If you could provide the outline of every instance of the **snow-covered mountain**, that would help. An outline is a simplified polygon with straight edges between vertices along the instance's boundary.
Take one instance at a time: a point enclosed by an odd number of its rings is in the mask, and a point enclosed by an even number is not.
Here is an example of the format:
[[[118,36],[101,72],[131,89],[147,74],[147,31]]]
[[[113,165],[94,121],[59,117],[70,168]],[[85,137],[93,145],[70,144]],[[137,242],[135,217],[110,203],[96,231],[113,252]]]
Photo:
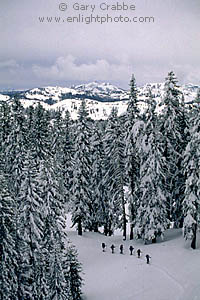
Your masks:
[[[113,107],[117,107],[119,114],[123,114],[126,110],[130,92],[108,83],[103,83],[91,82],[93,83],[83,84],[69,88],[65,87],[51,86],[40,88],[35,88],[24,91],[13,91],[3,92],[0,96],[0,101],[12,101],[12,98],[16,95],[18,96],[25,107],[32,105],[36,105],[39,101],[46,109],[59,109],[68,110],[71,114],[72,118],[76,118],[78,110],[82,100],[86,100],[91,118],[96,119],[104,119],[108,117]],[[141,110],[144,110],[146,106],[145,100],[146,101],[149,89],[151,88],[153,96],[157,103],[159,104],[164,94],[164,83],[149,83],[138,88],[138,97],[140,101]],[[186,103],[190,103],[195,99],[199,86],[191,84],[180,86],[180,90],[184,95]]]

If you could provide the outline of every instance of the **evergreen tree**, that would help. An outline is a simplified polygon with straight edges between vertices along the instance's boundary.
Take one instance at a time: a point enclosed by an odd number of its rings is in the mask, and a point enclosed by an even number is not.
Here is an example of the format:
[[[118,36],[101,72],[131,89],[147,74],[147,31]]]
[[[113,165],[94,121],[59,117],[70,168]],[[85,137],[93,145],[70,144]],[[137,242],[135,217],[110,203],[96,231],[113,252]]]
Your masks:
[[[184,170],[186,177],[185,189],[183,205],[184,215],[184,219],[183,232],[185,240],[190,239],[191,241],[191,246],[194,250],[196,247],[196,239],[197,229],[200,223],[200,189],[199,191],[200,181],[199,171],[200,165],[200,124],[199,109],[195,109],[195,111],[191,117],[190,120],[191,127],[190,132],[190,140],[186,148],[184,158]]]
[[[71,295],[70,291],[67,288],[67,282],[66,282],[63,270],[62,261],[63,251],[60,251],[60,243],[55,240],[52,246],[52,248],[49,254],[50,254],[51,259],[50,260],[49,270],[50,269],[48,299],[51,300],[70,300],[73,298],[69,297]]]
[[[166,79],[165,86],[165,94],[163,99],[164,109],[162,114],[161,125],[160,129],[164,138],[164,153],[166,160],[166,182],[165,182],[168,187],[168,193],[169,193],[167,209],[168,211],[168,218],[172,221],[174,221],[176,226],[181,226],[183,217],[182,209],[182,205],[185,179],[183,175],[182,166],[182,157],[186,144],[187,139],[185,135],[185,131],[187,122],[185,117],[186,117],[182,104],[182,95],[179,90],[177,85],[177,81],[176,76],[171,71]]]
[[[63,196],[60,192],[59,183],[55,166],[55,158],[53,155],[49,157],[48,161],[41,161],[39,183],[40,181],[43,189],[42,196],[44,203],[43,211],[44,225],[44,231],[42,245],[42,255],[45,275],[42,279],[42,290],[47,297],[47,299],[62,299],[73,300],[69,284],[70,271],[68,266],[69,258],[67,257],[68,249],[65,249],[65,245],[67,240],[67,236],[65,232],[66,221],[65,214],[65,204]],[[77,268],[77,274],[80,272]],[[73,293],[76,294],[76,289]]]
[[[130,124],[130,127],[132,127],[133,123],[136,118],[138,118],[138,114],[140,113],[138,106],[138,97],[137,99],[138,92],[136,82],[134,75],[132,75],[130,82],[130,94],[128,106],[127,111],[128,118],[127,119],[127,124]]]
[[[198,88],[197,93],[195,100],[195,104],[196,102],[199,107],[200,103],[200,88]]]
[[[104,224],[105,216],[105,203],[104,199],[105,193],[105,186],[103,185],[104,171],[104,155],[105,157],[102,138],[102,131],[99,127],[99,123],[96,121],[93,125],[91,140],[91,153],[92,167],[91,186],[92,206],[94,207],[93,211],[92,220],[93,225],[92,226],[95,232],[98,232],[98,227],[103,225]]]
[[[21,180],[23,174],[22,170],[23,166],[24,156],[26,152],[25,124],[25,120],[24,111],[22,106],[18,99],[15,99],[11,107],[11,111],[10,115],[11,123],[9,133],[6,140],[4,144],[6,146],[4,149],[5,171],[10,177],[9,185],[9,189],[11,193],[12,198],[16,201],[20,190]]]
[[[84,225],[84,228],[92,230],[92,222],[90,216],[94,215],[93,214],[93,208],[91,202],[91,191],[90,187],[91,169],[91,152],[89,140],[90,140],[90,129],[89,124],[88,113],[85,101],[82,101],[78,114],[78,120],[76,126],[76,131],[74,143],[74,152],[75,150],[74,161],[75,161],[73,173],[73,194],[72,198],[71,209],[72,219],[73,225],[77,224],[78,228],[78,234],[82,236],[82,229]]]
[[[3,101],[4,102],[0,102],[0,155],[3,155],[2,156],[2,163],[5,162],[5,158],[3,153],[5,150],[5,149],[7,146],[6,142],[8,142],[7,139],[7,138],[10,133],[11,129],[11,116],[10,107],[7,102]],[[2,164],[2,168],[4,167]],[[1,156],[0,157],[1,159]]]
[[[140,173],[140,186],[141,194],[140,201],[136,216],[136,222],[134,230],[136,238],[143,238],[145,241],[150,240],[155,243],[158,236],[162,237],[168,225],[166,209],[166,192],[163,183],[165,176],[164,168],[165,162],[162,151],[162,136],[159,132],[157,126],[157,120],[155,112],[156,104],[150,93],[149,104],[149,108],[146,115],[147,120],[144,129],[139,151],[141,156]]]
[[[27,150],[26,138],[25,129],[25,119],[24,110],[19,100],[15,98],[9,110],[9,117],[10,119],[9,124],[9,129],[4,136],[3,145],[1,155],[1,166],[9,181],[7,181],[9,193],[10,197],[14,200],[15,206],[15,215],[13,221],[15,222],[14,231],[13,233],[14,237],[15,244],[14,248],[16,252],[16,257],[17,263],[15,266],[15,272],[17,279],[17,296],[20,300],[23,296],[22,273],[23,273],[22,268],[23,263],[22,258],[21,250],[23,243],[19,233],[18,227],[19,223],[19,214],[18,216],[20,202],[19,197],[22,182],[24,174],[23,173],[25,154]]]
[[[107,216],[108,231],[110,235],[115,228],[123,227],[123,235],[126,240],[126,220],[125,207],[124,184],[124,151],[122,135],[121,129],[119,123],[119,119],[117,115],[117,109],[113,108],[109,117],[105,132],[104,141],[105,161],[106,159],[105,165],[106,173],[105,171],[104,186],[107,191],[107,200],[108,198],[107,207]],[[122,215],[122,221],[120,219]]]
[[[61,154],[61,179],[62,177],[61,186],[62,194],[65,200],[64,200],[67,206],[67,208],[69,208],[69,204],[72,192],[73,176],[74,156],[74,147],[72,133],[72,122],[69,111],[66,111],[65,116],[63,121],[62,136],[62,144],[60,148]]]
[[[137,148],[139,144],[139,138],[143,125],[143,123],[140,118],[138,106],[137,91],[136,83],[133,75],[130,84],[130,96],[126,115],[126,119],[125,128],[127,133],[125,137],[125,144],[126,142],[125,151],[125,168],[128,191],[127,196],[127,200],[129,207],[129,220],[131,225],[130,232],[130,239],[133,239],[133,231],[137,209],[139,204],[140,193],[139,188],[139,181],[140,159]]]
[[[2,126],[0,132],[0,183],[1,187],[0,194],[0,255],[1,259],[0,270],[0,294],[2,299],[22,299],[26,300],[61,299],[73,300],[79,298],[81,288],[79,272],[80,268],[77,260],[77,284],[69,282],[71,270],[67,266],[70,260],[66,253],[64,245],[67,239],[65,231],[65,203],[61,186],[59,176],[67,170],[61,169],[62,162],[67,161],[68,148],[64,157],[62,149],[69,143],[66,137],[66,144],[62,147],[62,142],[68,134],[64,135],[63,131],[64,126],[50,138],[50,115],[39,105],[36,109],[30,107],[25,117],[25,111],[16,97],[10,109],[5,106],[1,107],[0,122]],[[72,263],[77,259],[75,252],[71,255]],[[73,285],[73,293],[68,287]],[[61,125],[64,122],[60,119]]]
[[[18,224],[19,236],[22,236],[23,245],[20,249],[20,251],[23,256],[23,265],[21,266],[23,271],[22,279],[23,291],[23,298],[28,299],[39,299],[40,293],[40,287],[39,285],[41,276],[42,276],[40,267],[41,251],[41,243],[43,236],[43,228],[44,230],[43,217],[41,209],[43,205],[43,200],[41,196],[41,188],[38,182],[37,172],[38,168],[33,155],[29,150],[27,152],[24,163],[23,172],[23,176],[20,189],[19,195],[18,197],[20,205],[19,206],[19,220]]]
[[[1,260],[0,267],[0,299],[10,300],[11,299],[18,299],[17,295],[18,287],[18,282],[17,277],[15,272],[17,264],[17,255],[15,251],[15,242],[14,238],[15,238],[14,234],[15,230],[15,204],[12,198],[11,198],[8,190],[7,177],[3,173],[1,168],[0,171],[0,187],[1,185],[0,194],[0,262]]]
[[[82,293],[81,289],[83,280],[82,279],[80,275],[82,271],[82,267],[78,260],[78,254],[76,249],[75,246],[68,242],[67,249],[65,257],[65,270],[67,270],[67,272],[65,271],[64,273],[65,279],[67,283],[69,300],[81,300]]]
[[[35,157],[36,157],[38,161],[38,165],[39,165],[39,161],[48,159],[48,153],[52,150],[50,146],[51,145],[52,147],[52,143],[50,141],[51,136],[50,135],[50,116],[48,112],[43,108],[41,104],[38,104],[34,110],[34,113],[32,117],[31,112],[27,121],[29,129],[29,133],[28,137],[29,143],[30,144],[29,149],[31,148],[34,149]]]

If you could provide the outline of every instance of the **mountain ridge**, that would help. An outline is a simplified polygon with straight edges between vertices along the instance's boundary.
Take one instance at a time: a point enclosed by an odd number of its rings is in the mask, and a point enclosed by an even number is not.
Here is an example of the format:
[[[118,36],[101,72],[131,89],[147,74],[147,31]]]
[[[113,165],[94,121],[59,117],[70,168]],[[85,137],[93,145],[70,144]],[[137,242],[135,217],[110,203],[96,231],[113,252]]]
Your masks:
[[[71,114],[73,118],[77,118],[77,112],[82,100],[85,99],[87,103],[90,117],[94,119],[104,119],[108,117],[113,107],[118,107],[118,113],[121,114],[125,112],[127,107],[129,96],[129,91],[120,88],[107,82],[101,83],[95,81],[88,83],[70,87],[48,86],[46,87],[29,89],[24,91],[4,91],[0,96],[0,101],[11,101],[16,95],[25,107],[40,103],[47,109],[57,109],[68,110]],[[150,88],[153,96],[158,105],[160,103],[165,91],[164,84],[163,82],[159,83],[148,83],[138,88],[138,98],[141,110],[144,110],[146,106],[146,101],[148,94]],[[192,103],[196,96],[198,90],[200,86],[189,83],[179,87],[180,91],[183,93],[186,103]]]

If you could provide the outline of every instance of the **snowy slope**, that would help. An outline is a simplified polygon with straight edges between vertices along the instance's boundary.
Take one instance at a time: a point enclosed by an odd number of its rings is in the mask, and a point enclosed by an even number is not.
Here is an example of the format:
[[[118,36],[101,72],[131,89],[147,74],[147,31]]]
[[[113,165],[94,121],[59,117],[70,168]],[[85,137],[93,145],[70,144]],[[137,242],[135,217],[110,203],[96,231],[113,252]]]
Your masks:
[[[84,295],[83,300],[200,300],[200,285],[199,281],[200,275],[199,259],[200,255],[200,250],[190,250],[188,244],[183,241],[181,230],[173,229],[169,229],[166,234],[165,241],[157,244],[144,245],[139,241],[122,241],[122,236],[118,235],[111,237],[106,237],[99,233],[91,233],[85,232],[82,237],[78,236],[75,231],[68,231],[68,235],[70,239],[77,247],[79,254],[79,260],[82,262],[83,266],[85,284],[83,290]],[[130,256],[128,251],[129,245],[133,245],[136,249],[140,248],[143,251],[142,256],[139,260],[136,255]],[[150,266],[146,264],[145,256],[148,252],[152,257]],[[116,253],[111,255],[110,246],[113,242],[116,247]],[[119,254],[119,245],[123,243],[125,250],[125,254]],[[101,243],[106,242],[107,248],[105,254],[101,250]]]
[[[6,101],[10,99],[10,97],[9,96],[0,94],[0,101]]]
[[[44,101],[50,99],[50,98],[55,101],[60,101],[61,98],[63,94],[76,94],[76,92],[74,89],[58,87],[54,87],[48,86],[50,87],[40,88],[35,88],[30,90],[25,93],[25,98],[30,99],[38,100],[42,100]]]
[[[108,83],[101,83],[93,82],[91,83],[79,85],[75,87],[75,90],[81,92],[86,92],[90,94],[91,95],[98,95],[103,98],[110,98],[120,100],[124,99],[128,99],[128,95],[127,91],[126,91]]]
[[[116,102],[100,102],[92,100],[86,99],[85,98],[90,117],[95,120],[103,119],[107,119],[113,107],[117,107],[118,109],[118,113],[119,115],[125,112],[127,108],[127,103],[126,101]],[[69,101],[67,98],[67,100],[63,100],[62,102],[54,104],[50,107],[48,107],[49,109],[53,108],[54,109],[60,109],[67,110],[70,112],[72,119],[76,119],[77,117],[77,113],[81,104],[82,100],[73,100]]]

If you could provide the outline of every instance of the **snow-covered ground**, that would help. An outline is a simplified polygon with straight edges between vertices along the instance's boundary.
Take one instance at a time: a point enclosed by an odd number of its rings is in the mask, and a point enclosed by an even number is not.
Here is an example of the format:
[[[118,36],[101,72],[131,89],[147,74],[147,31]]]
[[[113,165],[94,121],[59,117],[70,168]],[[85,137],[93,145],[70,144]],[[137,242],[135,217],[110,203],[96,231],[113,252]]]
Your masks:
[[[106,237],[100,233],[94,233],[84,232],[82,237],[78,236],[76,231],[71,231],[68,226],[68,235],[73,244],[77,247],[79,255],[79,259],[83,266],[84,277],[83,300],[200,300],[200,253],[199,244],[197,250],[191,250],[188,243],[183,240],[181,229],[169,229],[166,233],[164,241],[154,244],[145,245],[140,241],[123,241],[122,236],[117,234],[111,237]],[[142,257],[138,259],[136,254],[130,257],[129,248],[130,244],[137,250],[139,247],[142,251]],[[145,256],[147,253],[152,257],[150,265],[147,266]],[[105,253],[101,252],[101,242],[106,242],[107,248]],[[124,254],[119,254],[119,245],[124,244]],[[110,247],[113,243],[116,247],[116,252],[112,255]]]
[[[0,101],[6,101],[10,99],[10,97],[9,96],[0,94]]]

